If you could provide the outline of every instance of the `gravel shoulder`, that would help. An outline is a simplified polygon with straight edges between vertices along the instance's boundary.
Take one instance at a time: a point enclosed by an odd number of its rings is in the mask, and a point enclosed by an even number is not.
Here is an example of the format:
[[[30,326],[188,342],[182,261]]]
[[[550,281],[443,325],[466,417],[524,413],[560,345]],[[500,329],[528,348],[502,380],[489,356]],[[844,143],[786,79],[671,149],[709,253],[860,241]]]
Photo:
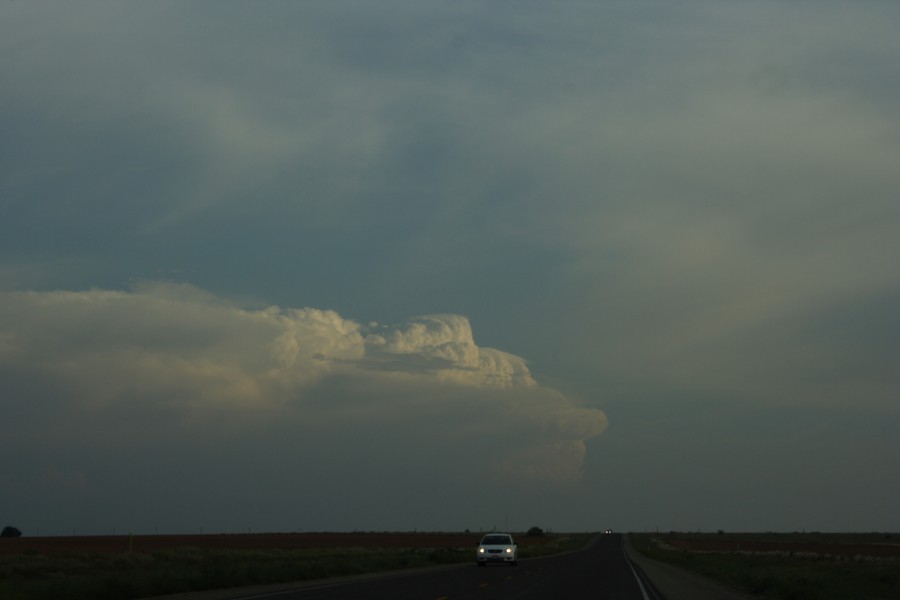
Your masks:
[[[709,579],[688,571],[660,562],[645,557],[634,549],[631,543],[630,536],[626,534],[624,538],[625,551],[628,558],[632,563],[638,566],[651,581],[658,592],[667,600],[752,600],[757,597],[733,590]]]

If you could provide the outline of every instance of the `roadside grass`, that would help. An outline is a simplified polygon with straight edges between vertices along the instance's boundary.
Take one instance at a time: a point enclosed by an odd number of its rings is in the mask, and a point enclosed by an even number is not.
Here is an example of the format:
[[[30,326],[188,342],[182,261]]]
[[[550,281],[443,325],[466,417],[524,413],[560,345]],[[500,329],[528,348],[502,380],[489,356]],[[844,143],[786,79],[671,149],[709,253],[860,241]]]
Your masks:
[[[34,552],[0,555],[0,598],[8,600],[130,600],[171,594],[263,584],[282,583],[440,565],[474,562],[474,546],[470,548],[366,548],[290,549],[225,549],[185,547],[149,552],[45,554]],[[593,536],[586,534],[554,536],[552,543],[522,546],[520,557],[526,558],[583,548]]]
[[[894,557],[848,556],[837,553],[706,551],[701,552],[684,550],[668,545],[664,539],[651,534],[629,534],[635,550],[652,559],[671,564],[702,575],[749,594],[772,600],[892,600],[900,599],[900,559]]]

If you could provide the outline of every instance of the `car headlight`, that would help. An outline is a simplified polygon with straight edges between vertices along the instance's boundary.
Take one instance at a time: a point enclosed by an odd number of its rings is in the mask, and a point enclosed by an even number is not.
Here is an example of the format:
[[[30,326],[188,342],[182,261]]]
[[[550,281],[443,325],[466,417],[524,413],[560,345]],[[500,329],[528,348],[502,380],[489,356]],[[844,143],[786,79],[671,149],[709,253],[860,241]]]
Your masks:
[[[506,553],[512,553],[512,548],[506,548]]]
[[[483,554],[485,551],[486,550],[482,547],[479,547],[478,550],[478,552]]]

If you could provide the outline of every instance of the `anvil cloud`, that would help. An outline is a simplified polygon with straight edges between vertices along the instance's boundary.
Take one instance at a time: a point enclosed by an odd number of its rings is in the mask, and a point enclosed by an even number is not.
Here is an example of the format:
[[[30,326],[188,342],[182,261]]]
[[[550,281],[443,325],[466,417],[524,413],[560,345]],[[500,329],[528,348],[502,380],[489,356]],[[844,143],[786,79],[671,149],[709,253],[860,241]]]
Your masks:
[[[576,482],[581,476],[586,440],[600,434],[607,425],[603,411],[578,405],[554,390],[539,386],[520,357],[476,345],[468,319],[453,315],[424,316],[396,326],[361,325],[328,310],[265,308],[248,311],[191,286],[147,282],[131,291],[92,290],[83,292],[2,293],[0,370],[6,375],[3,391],[18,413],[28,415],[14,435],[24,449],[36,439],[64,450],[67,444],[86,444],[103,437],[127,438],[136,451],[147,452],[154,439],[177,448],[204,433],[203,415],[214,414],[219,426],[240,440],[253,436],[257,442],[283,454],[277,458],[290,464],[320,455],[325,462],[334,452],[393,470],[431,470],[429,478],[442,478],[448,457],[467,460],[469,474],[461,478],[473,488],[497,485]],[[47,424],[38,417],[51,406],[73,418],[69,432],[56,431],[52,442],[46,436]],[[294,423],[294,435],[316,441],[286,451],[266,435]],[[69,475],[86,490],[105,475],[93,464]],[[148,413],[162,419],[150,430],[141,417]],[[407,438],[410,452],[398,455],[393,445]],[[29,387],[29,398],[15,401],[18,385]],[[348,495],[355,484],[352,479],[336,489]],[[60,473],[56,463],[47,463],[41,473]],[[295,474],[311,486],[317,481],[300,470]],[[181,492],[201,496],[203,490],[188,488]],[[361,467],[346,465],[350,474]],[[101,431],[114,422],[114,431]]]

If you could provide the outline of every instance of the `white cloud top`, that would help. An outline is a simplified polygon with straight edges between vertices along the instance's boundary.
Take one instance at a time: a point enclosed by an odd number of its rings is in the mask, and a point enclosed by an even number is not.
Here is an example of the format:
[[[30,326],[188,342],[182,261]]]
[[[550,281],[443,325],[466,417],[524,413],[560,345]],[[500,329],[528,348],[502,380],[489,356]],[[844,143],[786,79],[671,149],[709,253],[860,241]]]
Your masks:
[[[366,343],[372,355],[388,356],[398,362],[413,361],[419,366],[430,365],[435,376],[441,379],[476,385],[503,388],[536,386],[524,360],[519,357],[492,348],[479,348],[475,343],[470,323],[465,317],[457,315],[431,315],[411,319],[400,327],[384,328],[366,338]]]

